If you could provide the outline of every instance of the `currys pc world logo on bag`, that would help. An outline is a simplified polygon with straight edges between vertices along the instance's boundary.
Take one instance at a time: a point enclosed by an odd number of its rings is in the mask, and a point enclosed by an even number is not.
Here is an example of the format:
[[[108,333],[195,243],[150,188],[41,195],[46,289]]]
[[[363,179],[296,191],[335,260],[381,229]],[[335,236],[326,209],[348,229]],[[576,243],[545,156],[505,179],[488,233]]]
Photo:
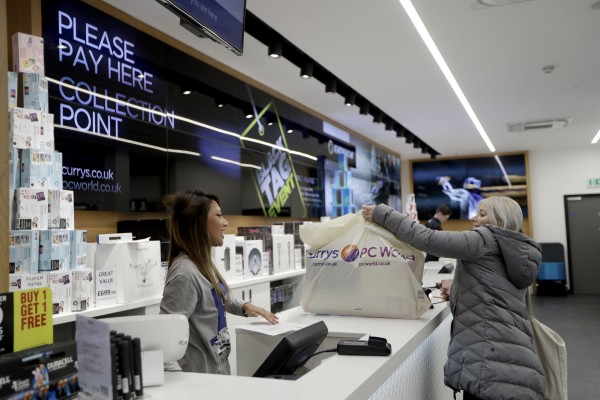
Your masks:
[[[415,261],[416,259],[415,254],[402,254],[395,248],[391,246],[383,246],[359,247],[355,244],[348,244],[340,251],[336,249],[321,249],[308,255],[309,259],[318,259],[325,261],[334,260],[340,258],[347,262],[351,262],[355,261],[359,258],[399,258],[408,261]]]
[[[341,256],[344,261],[348,262],[352,262],[356,260],[359,257],[360,253],[359,247],[353,244],[351,244],[344,247],[341,252]]]

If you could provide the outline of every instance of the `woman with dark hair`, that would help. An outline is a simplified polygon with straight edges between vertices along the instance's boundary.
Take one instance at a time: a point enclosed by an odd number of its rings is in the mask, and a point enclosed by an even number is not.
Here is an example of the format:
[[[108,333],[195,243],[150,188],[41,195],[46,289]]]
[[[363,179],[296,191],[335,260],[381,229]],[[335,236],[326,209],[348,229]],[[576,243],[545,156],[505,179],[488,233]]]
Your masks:
[[[438,255],[457,259],[455,278],[450,290],[450,280],[443,281],[442,296],[450,296],[450,305],[453,317],[448,355],[444,368],[445,384],[456,391],[464,391],[463,399],[507,400],[512,399],[543,399],[545,381],[541,364],[533,347],[532,327],[529,321],[525,298],[527,289],[534,282],[541,260],[541,245],[519,231],[522,221],[522,210],[518,203],[508,197],[494,196],[480,201],[471,231],[449,232],[429,229],[385,205],[362,206],[362,213],[366,221],[380,224],[401,240],[420,250]]]
[[[222,246],[227,222],[223,217],[219,197],[197,190],[187,190],[167,196],[164,202],[168,211],[168,228],[170,239],[167,276],[162,300],[160,306],[160,312],[166,314],[182,314],[188,318],[190,330],[189,342],[185,355],[178,363],[183,371],[222,374],[231,374],[228,359],[231,348],[226,319],[226,311],[236,315],[253,316],[261,316],[274,325],[278,322],[278,317],[262,308],[255,306],[249,302],[245,303],[232,297],[228,286],[211,259],[211,246]]]

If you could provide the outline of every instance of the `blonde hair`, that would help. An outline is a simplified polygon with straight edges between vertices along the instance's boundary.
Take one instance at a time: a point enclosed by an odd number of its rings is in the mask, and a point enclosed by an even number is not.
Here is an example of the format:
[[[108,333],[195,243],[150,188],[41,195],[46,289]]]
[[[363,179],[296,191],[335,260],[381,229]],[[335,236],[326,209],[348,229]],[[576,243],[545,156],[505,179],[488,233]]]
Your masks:
[[[487,211],[490,224],[498,226],[509,230],[518,231],[520,230],[523,219],[522,209],[516,201],[506,196],[494,196],[482,200],[480,204],[486,204],[488,209]]]

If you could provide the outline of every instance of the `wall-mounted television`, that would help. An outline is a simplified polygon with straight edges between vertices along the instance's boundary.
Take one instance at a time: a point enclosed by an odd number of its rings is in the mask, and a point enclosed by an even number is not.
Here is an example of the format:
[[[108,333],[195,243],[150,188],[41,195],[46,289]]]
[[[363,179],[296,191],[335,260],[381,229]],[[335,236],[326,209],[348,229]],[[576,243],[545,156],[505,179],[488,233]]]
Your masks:
[[[185,28],[196,35],[202,37],[207,37],[219,43],[237,55],[242,55],[243,51],[246,0],[156,0],[180,17],[180,24]]]

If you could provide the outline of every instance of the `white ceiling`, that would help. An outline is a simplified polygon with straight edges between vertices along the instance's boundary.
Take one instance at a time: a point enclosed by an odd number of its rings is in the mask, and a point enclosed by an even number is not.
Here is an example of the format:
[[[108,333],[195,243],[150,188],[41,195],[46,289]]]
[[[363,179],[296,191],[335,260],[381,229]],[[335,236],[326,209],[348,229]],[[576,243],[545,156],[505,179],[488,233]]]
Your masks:
[[[473,0],[412,0],[416,9],[498,152],[595,146],[600,151],[600,144],[590,145],[600,126],[600,5],[594,5],[598,0],[531,0],[516,4],[484,8]],[[488,149],[423,43],[398,0],[246,0],[248,9],[311,57],[416,135],[443,156],[486,154]],[[110,4],[284,95],[399,154],[404,159],[424,158],[421,152],[372,121],[372,117],[360,115],[357,107],[345,107],[341,95],[325,93],[323,85],[314,79],[300,79],[298,68],[284,59],[270,59],[263,44],[245,34],[244,56],[238,57],[208,39],[198,39],[179,26],[177,17],[153,0],[103,0]],[[567,128],[508,133],[507,124],[571,117],[571,123]],[[546,75],[541,68],[550,65],[556,66],[552,73]]]

